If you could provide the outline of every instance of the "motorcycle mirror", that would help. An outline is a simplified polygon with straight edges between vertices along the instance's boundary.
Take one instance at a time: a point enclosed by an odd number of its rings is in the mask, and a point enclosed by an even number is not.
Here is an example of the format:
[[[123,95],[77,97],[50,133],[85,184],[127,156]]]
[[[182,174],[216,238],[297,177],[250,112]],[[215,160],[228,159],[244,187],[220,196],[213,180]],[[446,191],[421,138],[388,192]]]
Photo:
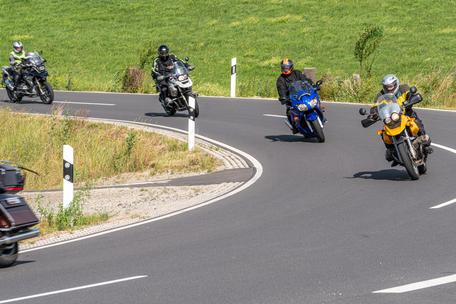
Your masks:
[[[322,85],[321,84],[324,82],[322,80],[318,80],[316,83],[317,88],[318,87]]]
[[[184,59],[185,61],[189,61],[189,57],[185,57]]]
[[[359,114],[364,116],[364,115],[368,114],[367,113],[366,109],[362,108],[359,109]]]
[[[417,90],[418,89],[414,86],[413,85],[410,89],[410,91],[411,95],[412,95],[416,94]]]

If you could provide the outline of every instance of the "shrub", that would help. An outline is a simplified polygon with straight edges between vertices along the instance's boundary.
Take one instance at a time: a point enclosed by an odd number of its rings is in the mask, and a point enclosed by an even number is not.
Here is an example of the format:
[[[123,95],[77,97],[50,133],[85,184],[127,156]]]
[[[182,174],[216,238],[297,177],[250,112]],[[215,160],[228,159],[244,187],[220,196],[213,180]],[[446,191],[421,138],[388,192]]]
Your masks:
[[[366,25],[358,40],[355,45],[354,52],[355,58],[359,61],[360,67],[360,73],[365,76],[370,77],[371,76],[372,66],[374,62],[375,58],[375,52],[378,48],[382,40],[384,35],[383,28],[379,26],[371,25]]]

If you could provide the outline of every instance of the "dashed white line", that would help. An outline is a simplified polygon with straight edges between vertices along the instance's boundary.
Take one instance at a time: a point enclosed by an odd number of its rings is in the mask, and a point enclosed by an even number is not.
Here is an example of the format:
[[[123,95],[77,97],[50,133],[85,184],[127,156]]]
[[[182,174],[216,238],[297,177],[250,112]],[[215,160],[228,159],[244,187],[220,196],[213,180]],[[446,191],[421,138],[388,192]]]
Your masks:
[[[269,114],[268,114],[263,114],[264,116],[269,117],[285,118],[287,117],[284,115]]]
[[[391,288],[375,291],[372,293],[402,293],[414,291],[426,288],[433,287],[445,284],[456,282],[456,275],[451,275],[447,276],[434,279],[418,282]]]
[[[146,275],[138,275],[140,276],[135,276],[109,281],[93,284],[81,286],[65,289],[48,292],[32,295],[9,299],[0,301],[0,304],[16,302],[26,300],[54,295],[64,293],[80,290],[98,287],[102,286],[115,284],[128,281],[140,279],[145,278],[148,276]]]
[[[63,104],[70,104],[87,105],[104,106],[116,106],[116,104],[106,103],[96,103],[84,102],[80,102],[62,101],[55,101],[52,103]]]

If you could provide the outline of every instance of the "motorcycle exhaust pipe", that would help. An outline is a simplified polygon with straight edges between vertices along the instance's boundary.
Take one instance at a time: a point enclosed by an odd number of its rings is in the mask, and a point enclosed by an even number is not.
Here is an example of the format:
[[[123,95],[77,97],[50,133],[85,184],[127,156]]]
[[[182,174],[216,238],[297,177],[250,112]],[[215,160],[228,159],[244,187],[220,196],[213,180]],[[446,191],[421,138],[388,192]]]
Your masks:
[[[8,245],[16,243],[16,242],[31,238],[37,237],[40,233],[38,229],[31,229],[13,236],[9,236],[1,237],[0,240],[0,246],[4,245]]]

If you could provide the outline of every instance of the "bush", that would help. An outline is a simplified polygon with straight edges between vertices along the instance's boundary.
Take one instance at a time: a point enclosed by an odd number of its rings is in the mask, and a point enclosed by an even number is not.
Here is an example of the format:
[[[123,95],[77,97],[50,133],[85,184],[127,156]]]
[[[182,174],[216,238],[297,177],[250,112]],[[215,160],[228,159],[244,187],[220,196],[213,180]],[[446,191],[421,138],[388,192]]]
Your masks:
[[[133,93],[143,92],[143,85],[145,76],[145,72],[142,70],[136,67],[128,67],[125,71],[122,80],[122,91],[126,92]]]
[[[372,66],[374,62],[375,58],[375,52],[378,48],[384,36],[382,27],[373,25],[367,25],[364,29],[355,45],[354,52],[355,58],[359,61],[360,67],[360,73],[365,76],[369,77],[371,76]]]

